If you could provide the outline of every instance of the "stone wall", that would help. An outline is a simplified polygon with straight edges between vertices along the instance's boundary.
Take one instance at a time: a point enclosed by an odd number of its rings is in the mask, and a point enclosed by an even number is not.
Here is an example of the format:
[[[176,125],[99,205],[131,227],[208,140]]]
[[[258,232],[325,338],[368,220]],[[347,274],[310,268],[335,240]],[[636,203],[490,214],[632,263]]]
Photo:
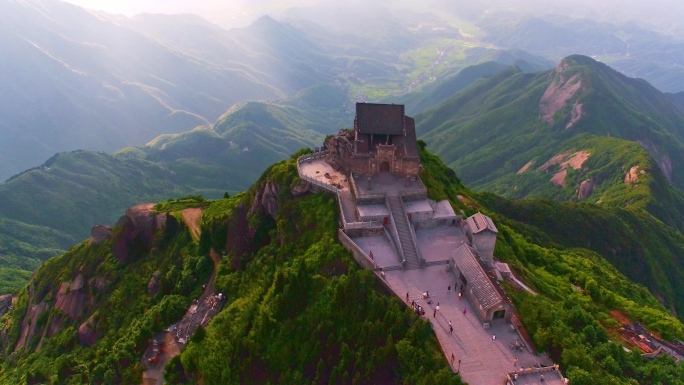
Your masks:
[[[473,234],[473,245],[478,249],[479,255],[482,260],[487,266],[491,266],[496,240],[497,234],[489,231],[484,231],[480,233]]]
[[[354,259],[364,268],[373,269],[373,263],[371,259],[361,250],[345,232],[338,228],[338,238],[344,247],[351,252]]]
[[[394,175],[400,177],[405,177],[411,175],[418,175],[420,168],[420,160],[417,156],[395,157],[396,151],[396,145],[377,145],[377,154],[373,153],[369,154],[354,154],[354,146],[355,138],[353,132],[349,130],[341,130],[338,134],[329,138],[325,143],[327,150],[325,161],[329,164],[336,170],[348,174],[351,172],[356,172],[362,174],[375,174],[380,171],[380,165],[384,162],[388,162],[390,172]]]

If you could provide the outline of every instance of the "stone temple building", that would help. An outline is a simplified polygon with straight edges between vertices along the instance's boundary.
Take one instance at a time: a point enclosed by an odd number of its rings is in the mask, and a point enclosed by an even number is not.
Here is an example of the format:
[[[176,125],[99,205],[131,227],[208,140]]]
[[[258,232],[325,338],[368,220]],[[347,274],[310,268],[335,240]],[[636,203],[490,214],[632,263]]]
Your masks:
[[[391,104],[356,103],[356,115],[352,131],[335,137],[333,143],[327,143],[329,154],[326,160],[329,164],[334,165],[345,174],[356,173],[366,175],[372,175],[385,171],[396,177],[414,177],[418,175],[420,163],[416,142],[415,124],[414,119],[404,115],[404,106]]]
[[[493,257],[498,231],[492,220],[487,216],[479,212],[467,218],[466,222],[466,234],[469,240],[471,246],[475,248],[480,258],[486,266],[491,267],[492,265]]]
[[[463,245],[454,250],[452,256],[454,273],[457,278],[462,291],[471,303],[481,321],[486,325],[492,321],[498,319],[510,320],[512,316],[512,308],[509,302],[504,300],[504,293],[494,285],[483,268],[480,264],[468,245]]]

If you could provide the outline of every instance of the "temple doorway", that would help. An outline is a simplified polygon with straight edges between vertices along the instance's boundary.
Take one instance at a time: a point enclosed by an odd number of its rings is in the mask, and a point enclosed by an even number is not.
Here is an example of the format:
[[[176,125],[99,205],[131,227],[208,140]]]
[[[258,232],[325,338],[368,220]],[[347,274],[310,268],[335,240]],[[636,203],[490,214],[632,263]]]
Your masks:
[[[382,162],[380,165],[380,172],[389,172],[390,170],[390,166],[388,162]]]

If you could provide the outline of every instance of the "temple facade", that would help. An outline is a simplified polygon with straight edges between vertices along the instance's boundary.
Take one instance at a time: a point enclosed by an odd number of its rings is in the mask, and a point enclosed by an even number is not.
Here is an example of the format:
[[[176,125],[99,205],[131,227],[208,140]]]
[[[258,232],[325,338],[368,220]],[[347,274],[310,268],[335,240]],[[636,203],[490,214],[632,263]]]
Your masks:
[[[371,176],[383,172],[387,172],[396,177],[416,177],[420,168],[420,163],[416,141],[415,124],[414,119],[404,115],[404,105],[357,103],[353,130],[345,131],[325,142],[330,154],[325,160],[346,174],[354,173]]]

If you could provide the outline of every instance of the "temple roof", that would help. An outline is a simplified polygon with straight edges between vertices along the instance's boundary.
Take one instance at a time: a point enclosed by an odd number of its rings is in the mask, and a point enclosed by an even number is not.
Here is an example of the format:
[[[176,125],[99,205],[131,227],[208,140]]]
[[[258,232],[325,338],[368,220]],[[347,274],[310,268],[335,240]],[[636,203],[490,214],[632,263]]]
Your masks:
[[[474,255],[467,245],[462,245],[453,252],[452,257],[456,266],[466,279],[470,288],[472,288],[474,295],[479,303],[484,309],[488,309],[502,302],[503,299],[489,279]]]
[[[487,216],[479,212],[467,218],[467,224],[470,228],[471,232],[475,234],[488,230],[498,234],[498,231],[492,220]]]
[[[358,132],[362,134],[403,135],[404,123],[404,105],[384,104],[356,103],[356,128]]]

